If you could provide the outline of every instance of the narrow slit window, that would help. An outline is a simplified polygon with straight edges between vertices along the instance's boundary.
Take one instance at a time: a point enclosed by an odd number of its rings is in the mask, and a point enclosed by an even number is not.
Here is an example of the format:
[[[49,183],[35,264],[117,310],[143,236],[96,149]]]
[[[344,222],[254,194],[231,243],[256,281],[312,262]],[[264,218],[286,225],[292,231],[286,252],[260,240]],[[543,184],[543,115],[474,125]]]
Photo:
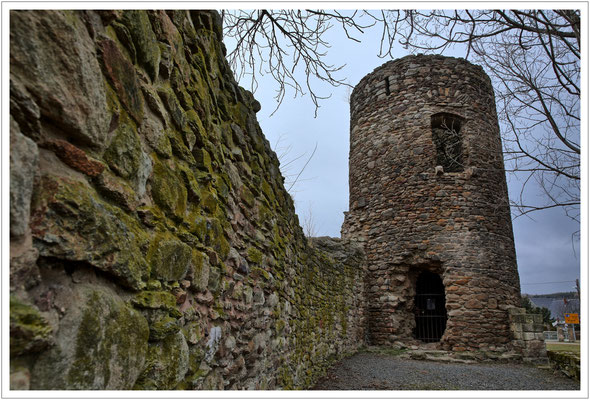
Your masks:
[[[443,113],[433,115],[431,120],[432,136],[433,142],[436,149],[436,166],[442,166],[445,172],[460,172],[464,170],[463,155],[463,143],[461,132],[462,118],[456,115]]]

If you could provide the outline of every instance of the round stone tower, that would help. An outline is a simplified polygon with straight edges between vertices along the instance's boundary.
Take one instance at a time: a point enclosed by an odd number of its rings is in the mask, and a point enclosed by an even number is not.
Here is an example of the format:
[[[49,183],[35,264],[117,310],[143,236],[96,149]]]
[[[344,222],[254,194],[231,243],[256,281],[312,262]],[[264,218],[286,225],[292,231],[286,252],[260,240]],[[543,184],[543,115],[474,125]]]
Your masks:
[[[342,229],[342,237],[364,241],[369,270],[366,278],[368,339],[371,344],[390,344],[396,341],[434,343],[428,346],[456,350],[503,350],[509,346],[511,338],[507,308],[518,305],[520,292],[513,236],[494,95],[490,80],[481,67],[472,64],[463,59],[431,55],[418,55],[387,62],[362,79],[352,92],[349,171],[350,201]]]

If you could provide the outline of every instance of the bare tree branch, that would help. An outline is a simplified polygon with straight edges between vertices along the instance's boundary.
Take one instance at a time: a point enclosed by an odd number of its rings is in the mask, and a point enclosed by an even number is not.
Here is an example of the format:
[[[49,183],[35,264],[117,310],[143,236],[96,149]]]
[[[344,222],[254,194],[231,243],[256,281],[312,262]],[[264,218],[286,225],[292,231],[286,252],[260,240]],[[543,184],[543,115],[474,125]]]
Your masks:
[[[295,96],[308,94],[318,111],[321,100],[330,97],[317,92],[315,83],[323,81],[335,86],[350,85],[338,74],[344,66],[335,66],[326,62],[330,45],[325,40],[327,32],[334,27],[340,28],[346,38],[358,42],[365,31],[373,27],[381,28],[379,57],[392,57],[398,45],[415,52],[443,53],[452,46],[464,46],[466,58],[483,66],[492,80],[495,89],[508,172],[528,174],[516,209],[526,215],[532,210],[562,207],[568,215],[577,220],[579,216],[580,188],[580,55],[581,31],[580,10],[399,10],[355,11],[313,10],[224,11],[225,35],[237,44],[227,57],[240,78],[250,74],[252,88],[256,88],[258,75],[268,73],[277,81],[277,109],[289,88],[295,91]],[[525,187],[533,181],[545,194],[543,201],[525,196]]]

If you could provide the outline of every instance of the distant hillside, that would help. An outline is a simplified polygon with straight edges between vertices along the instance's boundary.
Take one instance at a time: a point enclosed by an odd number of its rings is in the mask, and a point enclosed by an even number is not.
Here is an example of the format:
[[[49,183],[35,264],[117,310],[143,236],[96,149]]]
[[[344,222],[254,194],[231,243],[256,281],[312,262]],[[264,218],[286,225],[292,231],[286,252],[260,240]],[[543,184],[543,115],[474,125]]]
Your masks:
[[[551,316],[554,320],[563,321],[565,313],[580,313],[580,302],[577,296],[577,292],[575,297],[573,293],[562,292],[564,293],[558,293],[547,295],[541,295],[529,296],[530,301],[537,307],[543,307],[549,309]],[[567,303],[563,302],[564,297],[568,299]]]
[[[577,298],[578,296],[577,292],[573,291],[569,292],[560,292],[548,294],[536,294],[532,295],[524,294],[522,295],[532,298],[550,298],[561,299],[565,298],[570,299]]]

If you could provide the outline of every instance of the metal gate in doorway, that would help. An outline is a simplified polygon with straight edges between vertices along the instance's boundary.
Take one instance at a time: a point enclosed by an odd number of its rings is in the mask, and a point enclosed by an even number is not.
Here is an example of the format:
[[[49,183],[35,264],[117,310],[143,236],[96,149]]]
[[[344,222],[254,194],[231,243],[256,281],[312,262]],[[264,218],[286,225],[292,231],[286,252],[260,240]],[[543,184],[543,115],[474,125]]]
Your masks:
[[[416,284],[416,295],[414,301],[414,310],[416,326],[414,332],[414,338],[428,343],[441,341],[440,340],[446,328],[447,317],[445,303],[444,285],[439,275],[428,271],[424,271],[418,277]]]

